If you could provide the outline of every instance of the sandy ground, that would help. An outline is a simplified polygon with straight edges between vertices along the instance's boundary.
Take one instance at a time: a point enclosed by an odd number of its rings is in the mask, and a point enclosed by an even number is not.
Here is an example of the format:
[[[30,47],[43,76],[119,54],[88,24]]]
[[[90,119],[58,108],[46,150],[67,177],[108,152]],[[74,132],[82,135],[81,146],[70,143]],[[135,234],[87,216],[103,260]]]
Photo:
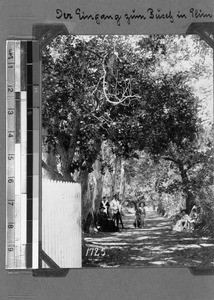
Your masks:
[[[214,238],[207,236],[202,236],[198,233],[180,232],[172,232],[172,221],[166,218],[158,216],[155,211],[151,211],[147,212],[146,223],[145,227],[141,229],[133,227],[134,217],[134,211],[123,216],[123,220],[125,228],[115,233],[101,232],[90,234],[83,234],[83,267],[170,267],[189,267],[206,268],[210,269],[214,268]]]

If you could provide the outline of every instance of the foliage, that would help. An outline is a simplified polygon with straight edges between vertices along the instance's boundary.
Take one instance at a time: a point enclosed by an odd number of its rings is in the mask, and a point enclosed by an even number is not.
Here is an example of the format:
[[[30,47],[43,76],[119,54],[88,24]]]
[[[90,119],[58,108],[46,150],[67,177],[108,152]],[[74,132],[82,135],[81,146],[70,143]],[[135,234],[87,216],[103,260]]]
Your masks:
[[[42,115],[43,127],[47,129],[47,134],[45,138],[45,143],[55,147],[55,152],[67,166],[66,172],[70,173],[80,169],[87,169],[89,173],[100,149],[101,141],[107,139],[111,139],[120,155],[130,156],[136,143],[135,133],[138,124],[134,118],[136,111],[141,110],[144,97],[142,86],[147,80],[148,66],[154,64],[155,58],[144,58],[140,51],[142,46],[135,43],[134,48],[131,42],[125,37],[96,37],[86,38],[70,37],[59,37],[43,52],[43,106]],[[112,62],[116,52],[118,57]],[[158,51],[157,45],[154,51]]]
[[[87,175],[93,171],[93,164],[98,158],[101,162],[101,172],[103,176],[112,175],[115,168],[115,161],[110,159],[110,154],[114,157],[120,157],[126,160],[127,188],[127,197],[135,197],[134,191],[141,191],[157,199],[161,194],[170,195],[184,191],[187,198],[199,190],[195,187],[212,185],[212,172],[213,168],[212,151],[209,139],[203,141],[203,115],[201,111],[203,104],[201,94],[197,99],[194,84],[205,71],[209,70],[208,64],[200,65],[210,54],[208,48],[195,37],[190,38],[187,43],[185,37],[154,36],[150,37],[138,36],[63,36],[55,39],[43,52],[43,96],[42,119],[44,131],[44,152],[51,153],[57,157],[58,167],[52,165],[48,166],[48,160],[43,162],[43,168],[52,169],[62,175],[65,180],[76,180],[81,182],[81,177],[83,173],[87,182]],[[186,68],[178,68],[181,61],[189,62],[192,54],[201,59],[196,60]],[[110,153],[106,156],[102,156],[102,146],[105,142]],[[189,45],[189,40],[193,41],[191,51]]]

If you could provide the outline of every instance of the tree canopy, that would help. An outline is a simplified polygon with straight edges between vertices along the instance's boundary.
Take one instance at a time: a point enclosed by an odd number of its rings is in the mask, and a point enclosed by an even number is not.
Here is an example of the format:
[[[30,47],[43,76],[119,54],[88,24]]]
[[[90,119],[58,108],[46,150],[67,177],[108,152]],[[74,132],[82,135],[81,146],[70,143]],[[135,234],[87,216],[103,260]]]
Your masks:
[[[202,66],[198,61],[194,61],[184,70],[178,67],[178,61],[182,56],[187,62],[190,57],[190,51],[184,37],[179,41],[179,37],[149,36],[59,36],[43,52],[43,96],[42,117],[44,149],[43,167],[56,177],[69,181],[77,180],[82,183],[88,180],[88,174],[92,172],[95,161],[101,157],[102,144],[106,142],[113,154],[126,160],[139,157],[139,153],[145,151],[157,161],[161,158],[174,164],[180,173],[184,190],[188,196],[190,184],[189,169],[193,172],[196,165],[201,159],[210,156],[201,151],[200,139],[203,131],[203,125],[200,117],[201,99],[196,97],[196,92],[193,88],[193,82],[199,78],[206,66]],[[197,47],[201,42],[193,36],[191,51],[204,59],[209,52],[203,43],[201,53],[197,54]],[[47,158],[51,154],[57,158],[49,163]]]

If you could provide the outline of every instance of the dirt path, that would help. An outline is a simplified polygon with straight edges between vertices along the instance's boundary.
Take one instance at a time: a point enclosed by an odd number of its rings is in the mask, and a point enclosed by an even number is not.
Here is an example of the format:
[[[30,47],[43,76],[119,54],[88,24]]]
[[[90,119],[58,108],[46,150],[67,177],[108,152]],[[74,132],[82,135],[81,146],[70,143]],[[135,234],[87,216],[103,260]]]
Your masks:
[[[168,219],[157,215],[156,212],[148,212],[146,220],[146,224],[145,228],[139,229],[135,229],[133,225],[134,216],[134,212],[123,217],[125,229],[120,232],[112,233],[100,232],[93,234],[83,234],[83,267],[124,267],[147,266],[184,267],[203,267],[207,268],[214,267],[214,239],[206,236],[200,236],[196,233],[180,232],[173,232],[171,228],[172,222]]]

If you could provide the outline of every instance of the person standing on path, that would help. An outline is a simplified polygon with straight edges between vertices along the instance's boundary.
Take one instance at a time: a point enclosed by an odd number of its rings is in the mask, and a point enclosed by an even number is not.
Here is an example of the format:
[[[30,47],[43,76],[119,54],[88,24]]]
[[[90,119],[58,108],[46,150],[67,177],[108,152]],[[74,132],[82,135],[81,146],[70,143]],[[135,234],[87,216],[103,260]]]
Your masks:
[[[145,223],[146,213],[145,206],[145,202],[142,202],[142,206],[140,202],[139,207],[141,211],[141,218],[142,226],[145,227]]]
[[[104,208],[104,211],[107,215],[109,218],[109,207],[110,205],[107,198],[105,197],[107,196],[103,196],[103,198],[100,204],[101,205],[99,206]]]
[[[124,227],[122,219],[122,205],[119,197],[118,195],[119,207],[119,214],[118,227],[119,225],[119,221],[121,224],[123,230],[124,228]]]
[[[145,204],[143,201],[142,203],[140,202],[141,203],[137,204],[136,208],[136,212],[135,214],[136,216],[134,224],[135,227],[139,227],[140,228],[145,227],[145,219],[146,215]]]
[[[118,197],[118,196],[119,195],[115,194],[110,204],[111,213],[112,215],[112,219],[115,223],[115,225],[116,225],[118,229],[119,227],[119,221],[120,211],[119,213],[120,207],[120,203]]]

